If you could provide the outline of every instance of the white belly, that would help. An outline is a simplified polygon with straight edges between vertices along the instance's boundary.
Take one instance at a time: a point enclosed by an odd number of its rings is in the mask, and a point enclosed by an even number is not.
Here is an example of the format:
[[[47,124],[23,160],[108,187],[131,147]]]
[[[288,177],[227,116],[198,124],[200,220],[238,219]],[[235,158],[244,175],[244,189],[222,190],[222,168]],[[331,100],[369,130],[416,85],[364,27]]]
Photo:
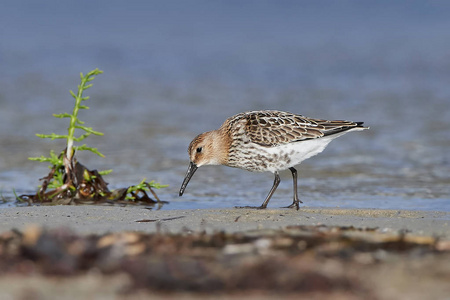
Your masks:
[[[309,158],[323,151],[328,144],[334,139],[350,131],[363,130],[360,128],[356,128],[347,131],[320,138],[301,141],[273,147],[267,147],[252,143],[240,145],[239,151],[235,151],[233,159],[230,159],[227,165],[231,167],[235,167],[254,172],[263,172],[267,171],[271,172],[282,171],[299,164],[304,160]]]
[[[314,139],[291,143],[275,147],[262,147],[258,150],[266,153],[267,160],[264,167],[254,171],[268,171],[272,172],[285,170],[291,167],[293,167],[299,164],[303,161],[322,152],[331,141],[336,138],[352,130],[350,130],[342,133],[328,136],[322,138]]]

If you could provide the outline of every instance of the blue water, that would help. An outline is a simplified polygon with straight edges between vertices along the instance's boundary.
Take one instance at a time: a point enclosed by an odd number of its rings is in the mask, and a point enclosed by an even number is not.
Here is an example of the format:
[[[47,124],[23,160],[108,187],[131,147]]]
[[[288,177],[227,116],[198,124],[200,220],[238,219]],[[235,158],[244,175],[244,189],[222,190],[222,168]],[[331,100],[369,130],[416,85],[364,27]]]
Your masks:
[[[46,155],[51,148],[63,149],[64,143],[39,140],[34,133],[64,133],[67,127],[63,120],[52,118],[51,114],[72,110],[68,89],[76,90],[80,73],[99,67],[105,72],[96,79],[89,93],[91,110],[83,112],[80,118],[106,136],[90,138],[87,143],[100,149],[107,157],[101,160],[88,154],[80,155],[80,160],[90,168],[115,170],[105,178],[113,189],[136,183],[143,178],[169,184],[169,188],[159,191],[160,197],[171,202],[162,209],[221,207],[261,204],[274,179],[272,174],[256,174],[224,167],[203,167],[195,175],[182,198],[177,193],[188,164],[187,145],[198,133],[219,127],[226,118],[241,111],[263,109],[280,109],[319,118],[365,121],[371,131],[353,133],[334,141],[324,152],[299,166],[299,192],[305,206],[416,209],[450,211],[450,99],[450,1],[125,1],[54,1],[3,1],[0,12],[0,190],[7,200],[13,200],[13,188],[20,194],[34,192],[40,178],[48,172],[47,166],[26,160],[31,156]],[[287,171],[269,206],[273,208],[291,203],[291,177]]]

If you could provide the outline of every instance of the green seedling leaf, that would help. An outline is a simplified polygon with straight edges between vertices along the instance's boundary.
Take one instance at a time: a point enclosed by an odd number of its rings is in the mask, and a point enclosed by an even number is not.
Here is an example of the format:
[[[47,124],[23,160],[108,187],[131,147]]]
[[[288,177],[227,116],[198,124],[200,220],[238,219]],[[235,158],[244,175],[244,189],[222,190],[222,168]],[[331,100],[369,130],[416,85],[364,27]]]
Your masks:
[[[83,173],[83,178],[88,182],[89,182],[93,179],[95,179],[95,176],[90,176],[88,170],[85,169]]]
[[[93,130],[92,127],[88,127],[80,125],[76,125],[73,127],[81,129],[87,132],[88,133],[96,135],[103,136],[104,134],[100,132],[96,131]]]
[[[77,142],[79,142],[83,140],[90,135],[92,134],[88,132],[89,133],[85,133],[79,137],[74,137],[73,140]],[[80,149],[83,150],[87,150],[85,149]],[[74,148],[76,147],[75,145]]]
[[[20,202],[24,202],[26,201],[19,196],[17,194],[14,188],[13,189],[13,193],[15,197],[16,201]]]
[[[41,138],[50,138],[51,140],[60,139],[65,139],[68,137],[65,135],[58,135],[54,133],[50,134],[37,134],[35,135]]]
[[[82,135],[79,137],[74,137],[73,140],[77,142],[84,140],[84,139],[90,135],[92,134],[90,133],[86,133]],[[82,148],[81,150],[83,150]]]
[[[51,158],[46,157],[42,156],[40,157],[29,157],[28,159],[32,161],[46,162],[50,162],[51,160]]]
[[[77,151],[80,151],[87,150],[92,152],[100,156],[100,157],[104,157],[104,155],[103,154],[99,152],[97,148],[89,147],[85,144],[81,146],[76,146],[73,148]]]
[[[53,114],[54,117],[59,118],[71,118],[71,115],[67,113],[62,113],[60,114]]]
[[[127,190],[126,196],[125,199],[128,200],[135,200],[135,198],[133,195],[140,191],[144,191],[147,192],[151,191],[150,188],[154,188],[158,189],[169,186],[167,185],[163,185],[156,183],[152,181],[148,183],[146,182],[146,178],[144,178],[139,184],[132,186],[130,186]]]
[[[55,154],[53,150],[51,150],[50,153],[50,157],[43,157],[45,156],[37,157],[32,157],[28,158],[29,160],[43,162],[50,162],[52,166],[50,166],[51,169],[53,165],[54,166],[58,167],[63,166],[63,162],[61,158]]]
[[[110,174],[110,173],[114,171],[111,169],[110,169],[108,170],[99,171],[98,173],[103,176],[106,175]]]
[[[130,186],[127,190],[125,200],[135,200],[135,198],[132,194],[132,193],[136,193],[142,190],[143,191],[150,191],[150,190],[146,184],[146,178],[144,178],[139,184],[132,186]]]
[[[161,189],[162,188],[168,187],[170,185],[162,185],[158,183],[154,182],[154,180],[148,183],[149,184],[151,188]]]

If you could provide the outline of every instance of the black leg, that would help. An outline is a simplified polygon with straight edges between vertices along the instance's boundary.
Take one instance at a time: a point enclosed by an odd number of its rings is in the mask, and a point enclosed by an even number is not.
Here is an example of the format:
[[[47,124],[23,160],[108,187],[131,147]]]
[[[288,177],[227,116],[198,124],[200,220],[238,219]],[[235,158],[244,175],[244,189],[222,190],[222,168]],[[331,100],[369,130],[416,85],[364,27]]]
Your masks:
[[[297,187],[297,172],[295,168],[292,167],[288,169],[291,171],[293,178],[293,192],[294,196],[293,203],[290,205],[286,207],[289,208],[293,208],[295,207],[298,211],[299,209],[299,203],[303,203],[303,202],[299,200],[298,196]]]
[[[280,178],[278,172],[275,172],[275,177],[273,185],[269,193],[264,201],[261,206],[249,206],[235,207],[238,208],[249,208],[264,209],[266,208],[273,194],[277,188],[280,182]]]

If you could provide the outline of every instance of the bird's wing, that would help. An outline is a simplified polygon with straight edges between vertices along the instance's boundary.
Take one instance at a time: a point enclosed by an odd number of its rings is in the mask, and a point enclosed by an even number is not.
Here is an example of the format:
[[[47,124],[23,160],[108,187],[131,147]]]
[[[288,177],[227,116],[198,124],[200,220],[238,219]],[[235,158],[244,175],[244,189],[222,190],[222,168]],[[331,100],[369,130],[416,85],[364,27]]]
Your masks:
[[[356,122],[337,120],[332,121],[319,119],[314,119],[294,114],[276,111],[258,111],[245,113],[246,123],[245,132],[252,142],[265,146],[274,146],[311,139],[319,138],[325,136],[334,134],[357,127],[362,127],[362,122]]]

